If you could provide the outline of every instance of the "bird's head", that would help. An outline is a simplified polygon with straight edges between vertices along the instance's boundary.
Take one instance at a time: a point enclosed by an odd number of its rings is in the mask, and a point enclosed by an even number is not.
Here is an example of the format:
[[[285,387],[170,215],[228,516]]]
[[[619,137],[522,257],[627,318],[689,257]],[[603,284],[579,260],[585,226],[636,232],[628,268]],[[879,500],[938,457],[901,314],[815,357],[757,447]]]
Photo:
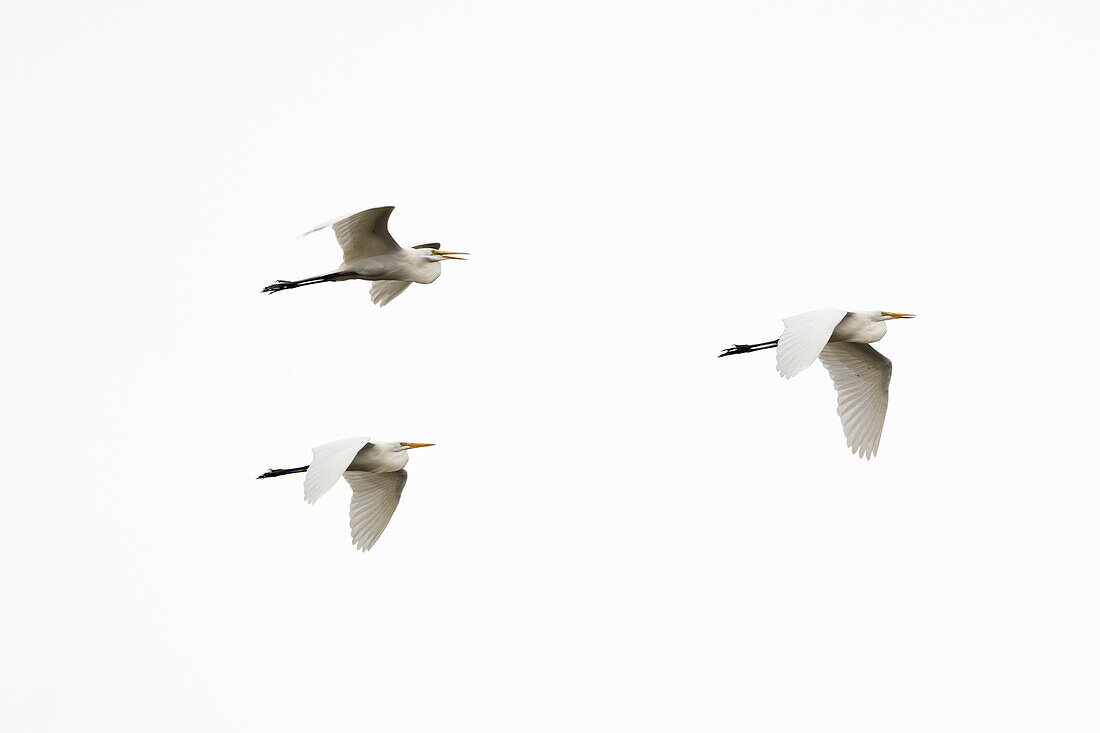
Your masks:
[[[885,321],[894,319],[913,318],[917,316],[909,314],[879,311],[875,320],[880,321]]]
[[[444,260],[464,260],[467,258],[457,255],[467,255],[470,253],[446,251],[438,249],[440,243],[432,243],[428,244],[418,245],[412,248],[418,250],[422,257],[431,262],[438,262]]]

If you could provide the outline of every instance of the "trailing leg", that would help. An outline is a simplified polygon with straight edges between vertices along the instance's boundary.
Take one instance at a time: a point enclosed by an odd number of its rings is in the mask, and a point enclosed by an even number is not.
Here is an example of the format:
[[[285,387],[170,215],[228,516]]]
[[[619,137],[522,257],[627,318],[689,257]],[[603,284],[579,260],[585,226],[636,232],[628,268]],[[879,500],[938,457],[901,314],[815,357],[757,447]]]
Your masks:
[[[287,469],[270,469],[263,474],[257,477],[257,479],[262,479],[276,477],[291,474],[305,472],[308,468],[308,466],[302,466],[302,467]]]
[[[263,289],[262,292],[267,293],[272,293],[280,291],[323,282],[332,282],[347,279],[348,276],[355,274],[350,272],[337,272],[321,276],[295,281],[291,281],[279,280]]]
[[[734,345],[729,347],[719,354],[719,358],[726,356],[737,354],[750,353],[756,351],[778,347],[778,339],[772,341],[755,344],[741,345]]]

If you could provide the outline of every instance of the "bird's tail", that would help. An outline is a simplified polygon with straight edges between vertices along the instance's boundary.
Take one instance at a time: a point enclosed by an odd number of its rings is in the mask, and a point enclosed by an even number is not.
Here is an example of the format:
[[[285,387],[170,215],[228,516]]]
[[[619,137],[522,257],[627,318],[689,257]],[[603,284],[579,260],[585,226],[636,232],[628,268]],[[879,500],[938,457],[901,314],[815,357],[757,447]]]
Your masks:
[[[258,479],[263,479],[304,472],[310,467],[308,465],[300,467],[287,469],[270,469],[256,478]]]
[[[749,353],[756,351],[778,347],[778,339],[768,342],[764,342],[756,344],[740,345],[734,345],[725,349],[722,353],[718,354],[719,358],[731,355]]]

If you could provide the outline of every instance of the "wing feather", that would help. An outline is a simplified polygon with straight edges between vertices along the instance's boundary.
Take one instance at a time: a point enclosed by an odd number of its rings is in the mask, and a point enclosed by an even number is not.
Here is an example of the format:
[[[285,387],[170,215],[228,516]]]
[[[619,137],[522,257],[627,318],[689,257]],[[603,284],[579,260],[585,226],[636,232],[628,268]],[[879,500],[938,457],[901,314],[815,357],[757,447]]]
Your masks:
[[[403,469],[396,472],[376,473],[349,471],[344,473],[344,477],[353,490],[350,506],[350,524],[352,540],[358,550],[367,551],[372,548],[388,524],[396,508],[407,479],[407,472]]]
[[[333,486],[351,463],[355,456],[369,441],[369,437],[350,437],[313,448],[313,459],[306,472],[304,487],[305,498],[308,503],[314,503]]]
[[[392,205],[365,210],[340,219],[323,222],[301,235],[301,237],[331,226],[344,253],[344,263],[348,264],[369,257],[397,252],[401,249],[388,231],[388,220],[394,208]]]
[[[406,281],[386,280],[380,280],[373,283],[370,294],[372,302],[381,307],[385,306],[408,288],[411,283]]]
[[[892,362],[867,344],[842,342],[827,344],[820,353],[820,359],[829,372],[838,394],[838,409],[848,446],[861,457],[870,458],[877,453],[887,409],[889,385],[892,373]]]
[[[784,378],[791,378],[812,364],[828,342],[835,328],[848,312],[841,309],[821,309],[784,319],[784,330],[779,340],[777,351],[777,369]]]

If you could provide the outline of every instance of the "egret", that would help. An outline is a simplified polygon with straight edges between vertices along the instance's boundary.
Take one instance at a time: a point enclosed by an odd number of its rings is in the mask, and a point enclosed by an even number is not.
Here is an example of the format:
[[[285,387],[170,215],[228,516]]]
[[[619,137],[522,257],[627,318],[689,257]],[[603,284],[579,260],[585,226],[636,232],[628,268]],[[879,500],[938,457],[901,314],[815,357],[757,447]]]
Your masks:
[[[350,524],[352,541],[361,552],[371,549],[388,524],[396,508],[407,479],[407,473],[404,469],[408,462],[407,450],[429,446],[433,443],[389,442],[372,443],[368,437],[350,437],[313,448],[313,459],[310,465],[287,469],[271,469],[256,478],[261,479],[305,472],[304,493],[306,502],[313,504],[331,488],[342,475],[352,489],[350,508]]]
[[[439,250],[439,243],[423,244],[407,248],[399,246],[388,231],[388,221],[394,207],[386,206],[366,210],[341,219],[325,222],[300,235],[301,237],[332,226],[345,257],[341,266],[326,274],[295,281],[280,280],[264,288],[262,292],[271,293],[318,283],[357,279],[374,281],[371,290],[371,301],[380,306],[385,306],[404,291],[411,283],[431,284],[441,275],[441,260],[464,260],[468,253]]]
[[[842,309],[821,309],[784,319],[784,330],[779,339],[763,343],[731,346],[722,352],[719,357],[777,348],[777,371],[788,380],[809,366],[819,358],[830,374],[838,395],[838,410],[847,442],[853,453],[868,459],[877,454],[886,412],[892,368],[892,362],[869,345],[882,339],[886,333],[887,320],[916,317],[910,314],[875,311],[848,312]]]

